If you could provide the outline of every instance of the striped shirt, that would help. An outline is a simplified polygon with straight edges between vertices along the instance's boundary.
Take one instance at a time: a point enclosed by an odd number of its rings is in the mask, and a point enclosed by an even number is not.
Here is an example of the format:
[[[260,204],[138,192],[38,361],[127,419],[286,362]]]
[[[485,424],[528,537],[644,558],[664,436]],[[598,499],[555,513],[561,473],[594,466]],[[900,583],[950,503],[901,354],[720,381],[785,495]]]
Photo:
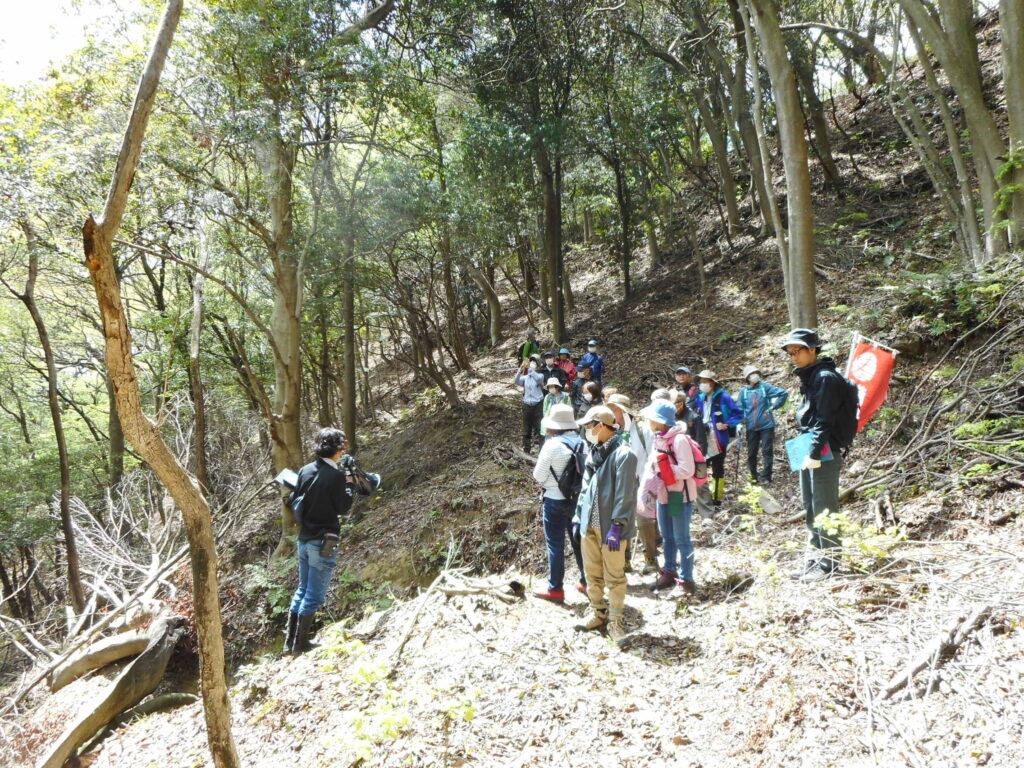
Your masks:
[[[534,479],[544,487],[544,497],[557,500],[565,500],[564,496],[558,487],[557,477],[560,477],[572,458],[572,452],[561,436],[552,436],[545,441],[539,453],[533,473]]]

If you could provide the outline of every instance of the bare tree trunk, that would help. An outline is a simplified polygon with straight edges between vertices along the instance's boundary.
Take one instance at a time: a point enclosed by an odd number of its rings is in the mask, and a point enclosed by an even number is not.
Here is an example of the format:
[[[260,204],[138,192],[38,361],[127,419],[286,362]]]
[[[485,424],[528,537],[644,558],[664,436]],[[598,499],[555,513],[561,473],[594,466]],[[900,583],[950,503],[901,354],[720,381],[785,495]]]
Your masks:
[[[807,117],[813,130],[815,142],[815,149],[825,174],[827,184],[837,193],[841,191],[841,180],[839,171],[834,158],[830,137],[822,103],[816,92],[814,70],[815,64],[811,52],[807,50],[803,38],[794,38],[790,48],[792,52],[791,59],[794,71],[799,83],[799,88],[803,94],[808,113]]]
[[[804,131],[804,122],[794,74],[789,61],[776,10],[773,0],[748,0],[757,32],[762,42],[765,62],[776,98],[777,115],[787,186],[789,289],[789,314],[792,327],[817,327],[816,291],[814,265],[815,246],[813,209],[807,147]]]
[[[695,97],[705,130],[710,138],[721,181],[722,196],[725,204],[729,235],[734,235],[738,233],[740,228],[740,218],[737,200],[735,181],[729,161],[727,142],[726,137],[722,129],[723,122],[720,110],[716,113],[705,97],[696,92]]]
[[[541,145],[535,152],[538,169],[541,179],[543,194],[543,237],[544,253],[550,288],[550,301],[553,339],[557,343],[562,343],[565,339],[564,295],[562,287],[561,199],[556,186],[556,170],[545,147]]]
[[[493,286],[482,268],[471,264],[468,267],[470,275],[484,294],[488,306],[489,318],[489,339],[492,347],[498,346],[501,342],[503,331],[503,318],[500,300]]]
[[[230,706],[227,692],[218,587],[216,550],[209,506],[196,480],[182,467],[164,441],[156,425],[144,414],[132,347],[132,341],[112,254],[112,243],[122,219],[160,76],[182,9],[182,0],[168,0],[166,10],[140,81],[139,88],[125,134],[102,216],[97,222],[91,215],[83,226],[84,257],[92,280],[103,324],[106,362],[116,393],[125,434],[144,461],[152,467],[181,510],[189,545],[193,582],[193,598],[200,654],[201,682],[208,741],[214,764],[220,768],[234,768],[240,764],[230,728]]]
[[[354,232],[350,227],[345,237],[344,252],[344,264],[342,274],[343,283],[342,320],[344,336],[342,370],[342,416],[343,428],[350,443],[350,451],[355,452],[358,448],[356,429],[357,417],[355,300],[355,268],[354,261],[355,239]]]
[[[194,445],[195,475],[204,494],[209,495],[210,487],[207,463],[207,427],[204,390],[201,372],[201,338],[204,310],[204,274],[196,273],[193,279],[193,303],[190,334],[188,369],[194,413]],[[209,262],[209,250],[203,237],[203,247],[200,266],[203,271],[207,270]]]
[[[782,223],[775,186],[773,180],[771,155],[764,131],[764,121],[762,105],[762,92],[759,82],[759,73],[753,27],[751,23],[745,0],[742,0],[737,9],[741,17],[744,29],[744,46],[748,56],[754,91],[754,125],[762,162],[765,187],[767,191],[767,203],[770,214],[771,227],[774,232],[779,253],[787,307],[791,306],[790,291],[791,287],[789,257],[788,235]]]
[[[1012,193],[1010,210],[1012,222],[1010,234],[1015,248],[1020,249],[1024,243],[1024,0],[1000,0],[999,11],[1002,40],[1003,82],[1009,127],[1008,131],[1010,155],[1015,162],[1012,171],[1006,181],[1016,191]]]
[[[36,330],[45,361],[47,385],[47,397],[58,453],[60,483],[59,512],[67,556],[67,573],[69,598],[76,613],[81,613],[86,606],[80,571],[80,565],[70,511],[71,482],[70,477],[70,465],[58,391],[57,369],[47,327],[36,302],[35,289],[39,268],[38,247],[34,231],[26,220],[20,224],[26,237],[29,258],[28,273],[23,291],[19,292],[4,281],[9,291],[24,304],[30,315]]]
[[[104,378],[108,399],[108,440],[109,444],[108,461],[108,484],[111,491],[115,491],[120,484],[124,471],[125,439],[117,409],[117,400],[109,376],[104,371]]]

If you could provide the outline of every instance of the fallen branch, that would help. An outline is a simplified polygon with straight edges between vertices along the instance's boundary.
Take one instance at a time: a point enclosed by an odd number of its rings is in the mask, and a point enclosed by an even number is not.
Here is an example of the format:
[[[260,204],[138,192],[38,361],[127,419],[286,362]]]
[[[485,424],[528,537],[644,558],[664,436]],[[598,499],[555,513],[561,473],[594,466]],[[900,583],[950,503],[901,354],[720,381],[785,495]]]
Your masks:
[[[917,674],[927,668],[936,668],[950,658],[975,630],[981,626],[991,615],[994,609],[993,605],[984,605],[976,608],[966,617],[962,614],[946,629],[919,653],[915,660],[901,672],[891,678],[883,694],[883,698],[888,698],[909,685]]]
[[[148,631],[136,630],[104,638],[93,644],[54,670],[50,680],[51,691],[57,691],[91,671],[126,657],[142,653],[149,644]]]
[[[120,713],[137,704],[158,685],[163,676],[172,651],[183,633],[185,620],[179,616],[163,618],[150,628],[148,646],[117,678],[105,694],[95,701],[84,704],[85,712],[66,728],[63,733],[36,765],[36,768],[61,768],[74,754],[77,749]]]
[[[446,577],[447,571],[442,571],[435,579],[428,589],[419,599],[415,610],[392,656],[390,664],[390,668],[386,677],[391,678],[397,670],[398,664],[405,646],[410,638],[422,612],[430,597]]]

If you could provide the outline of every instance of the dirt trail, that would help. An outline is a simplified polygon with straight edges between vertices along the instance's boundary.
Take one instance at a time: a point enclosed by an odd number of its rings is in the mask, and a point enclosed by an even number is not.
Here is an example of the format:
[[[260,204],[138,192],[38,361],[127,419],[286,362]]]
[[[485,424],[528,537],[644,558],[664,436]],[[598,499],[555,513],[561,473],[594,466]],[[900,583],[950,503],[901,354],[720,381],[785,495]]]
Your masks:
[[[699,593],[691,603],[654,597],[644,585],[652,578],[631,574],[626,613],[632,644],[619,651],[601,635],[576,632],[572,625],[586,613],[585,597],[571,590],[563,607],[529,597],[508,604],[489,595],[445,596],[437,592],[396,606],[365,645],[336,624],[321,632],[322,648],[297,660],[264,659],[243,669],[232,695],[236,738],[246,766],[716,766],[839,765],[1018,766],[1024,763],[1024,668],[1016,608],[1024,597],[1023,536],[1018,527],[984,530],[975,523],[956,524],[945,540],[915,545],[871,579],[847,575],[822,584],[798,586],[783,575],[792,559],[786,543],[802,537],[800,528],[758,517],[695,523]],[[208,765],[200,707],[151,716],[111,737],[92,764],[97,768]],[[943,667],[937,690],[924,697],[918,688],[910,701],[882,701],[883,686],[957,613],[988,600],[998,605],[994,619]],[[422,610],[391,680],[386,675],[415,612]],[[753,584],[740,594],[728,591],[750,574]]]

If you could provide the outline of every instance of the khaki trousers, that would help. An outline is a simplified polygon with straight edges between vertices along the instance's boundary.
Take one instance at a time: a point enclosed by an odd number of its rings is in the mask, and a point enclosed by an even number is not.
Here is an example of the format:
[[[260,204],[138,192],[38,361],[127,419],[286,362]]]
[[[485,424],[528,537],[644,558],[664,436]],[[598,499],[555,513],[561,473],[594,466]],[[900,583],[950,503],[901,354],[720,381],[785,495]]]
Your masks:
[[[638,534],[643,550],[645,561],[650,564],[657,565],[658,551],[657,541],[658,535],[658,526],[656,518],[648,518],[637,514],[636,521]]]
[[[582,552],[587,581],[587,594],[591,604],[596,611],[602,611],[607,604],[611,620],[621,619],[623,614],[627,585],[624,569],[625,565],[625,553],[622,547],[616,552],[611,551],[602,541],[600,531],[590,526],[582,542]],[[607,602],[605,598],[605,586],[608,590]]]

